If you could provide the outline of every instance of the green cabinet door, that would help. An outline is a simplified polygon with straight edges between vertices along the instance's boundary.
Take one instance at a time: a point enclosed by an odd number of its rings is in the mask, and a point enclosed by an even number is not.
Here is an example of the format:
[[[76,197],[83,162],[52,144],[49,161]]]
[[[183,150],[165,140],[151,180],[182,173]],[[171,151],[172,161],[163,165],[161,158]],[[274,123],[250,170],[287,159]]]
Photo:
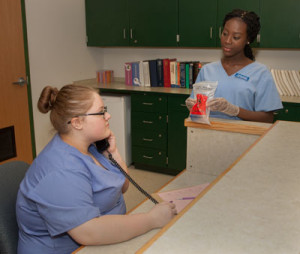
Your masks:
[[[258,15],[260,15],[260,0],[250,0],[252,1],[246,0],[219,0],[218,3],[217,33],[217,46],[220,46],[220,43],[221,33],[223,29],[223,21],[225,17],[226,14],[230,12],[234,9],[240,9],[248,11],[253,11]],[[257,42],[254,42],[252,46],[257,47]]]
[[[111,1],[103,0],[85,0],[86,16],[86,22],[87,44],[89,46],[128,46],[130,37],[129,30],[129,19],[127,7],[127,1],[121,0],[109,0]]]
[[[300,23],[299,19],[300,11],[300,0],[261,0],[261,24],[262,26],[261,31],[260,46],[266,48],[300,48]]]
[[[176,38],[178,29],[178,7],[177,0],[133,0],[129,0],[130,31],[131,41],[131,45],[140,46],[157,46],[161,47],[168,46],[176,46],[177,44]]]
[[[180,171],[186,168],[186,160],[187,138],[187,130],[184,124],[184,120],[189,116],[189,112],[185,105],[185,101],[188,95],[184,95],[172,96],[170,95],[168,99],[168,112],[169,110],[168,117],[168,168],[176,171]]]
[[[279,110],[280,111],[275,112],[274,117],[274,123],[276,120],[295,121],[300,122],[300,104],[298,103],[293,103],[283,102],[283,109]]]
[[[216,47],[216,26],[217,4],[217,0],[212,0],[208,1],[202,0],[178,0],[179,12],[178,14],[179,18],[179,46],[184,47]]]

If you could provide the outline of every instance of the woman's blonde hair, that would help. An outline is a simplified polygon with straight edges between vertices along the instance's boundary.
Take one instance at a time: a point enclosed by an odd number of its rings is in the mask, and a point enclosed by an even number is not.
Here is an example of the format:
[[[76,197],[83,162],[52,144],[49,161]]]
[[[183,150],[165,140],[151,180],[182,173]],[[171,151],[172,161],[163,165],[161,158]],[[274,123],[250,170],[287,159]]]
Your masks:
[[[45,113],[51,111],[50,116],[50,120],[53,126],[57,131],[59,133],[64,134],[68,132],[71,126],[68,123],[74,116],[86,113],[91,107],[93,103],[93,94],[98,92],[96,90],[90,87],[70,84],[72,85],[64,85],[59,91],[56,87],[46,86],[42,91],[38,103],[38,108],[40,112]]]

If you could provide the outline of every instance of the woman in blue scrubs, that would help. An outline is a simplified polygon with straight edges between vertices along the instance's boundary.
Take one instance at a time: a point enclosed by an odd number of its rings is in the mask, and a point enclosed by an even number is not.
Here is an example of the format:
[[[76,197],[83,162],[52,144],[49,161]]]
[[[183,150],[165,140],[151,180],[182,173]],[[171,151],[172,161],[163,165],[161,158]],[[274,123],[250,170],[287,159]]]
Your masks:
[[[42,92],[38,104],[39,110],[43,113],[50,111],[50,119],[57,133],[33,162],[20,186],[16,207],[17,217],[19,228],[19,237],[18,254],[51,254],[70,253],[81,245],[97,245],[121,242],[142,234],[154,228],[162,227],[172,219],[176,212],[175,205],[168,203],[162,203],[154,206],[148,213],[127,215],[123,194],[128,188],[129,182],[120,171],[108,159],[108,152],[112,154],[113,158],[128,172],[127,168],[117,149],[115,137],[109,127],[110,116],[99,94],[91,88],[82,86],[68,85],[58,90],[47,85]],[[109,148],[100,154],[97,149],[94,142],[108,138]]]
[[[263,122],[273,122],[273,112],[282,108],[280,97],[269,69],[264,65],[255,61],[250,44],[255,40],[260,29],[260,24],[259,17],[253,12],[236,9],[226,15],[223,24],[223,30],[221,36],[221,47],[224,55],[220,61],[204,65],[199,73],[195,83],[202,81],[218,81],[218,85],[213,99],[207,103],[211,111],[209,116],[214,117]],[[190,109],[196,102],[193,91],[191,95],[186,101],[187,107]]]

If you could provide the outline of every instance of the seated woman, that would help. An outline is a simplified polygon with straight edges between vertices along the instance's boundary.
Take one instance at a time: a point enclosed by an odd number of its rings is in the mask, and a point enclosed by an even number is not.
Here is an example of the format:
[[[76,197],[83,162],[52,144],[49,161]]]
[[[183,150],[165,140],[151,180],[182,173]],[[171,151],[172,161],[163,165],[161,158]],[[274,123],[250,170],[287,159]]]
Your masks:
[[[195,83],[202,81],[218,81],[218,86],[213,99],[207,103],[211,111],[210,116],[213,117],[263,122],[273,122],[273,112],[283,107],[278,92],[271,74],[266,66],[255,61],[250,44],[255,40],[260,29],[259,17],[253,12],[249,12],[237,9],[227,14],[223,22],[223,30],[221,36],[221,44],[223,55],[221,60],[219,61],[204,65],[199,73]],[[195,104],[193,92],[190,97],[186,100],[186,104],[189,109]]]
[[[108,159],[108,155],[112,155],[115,161],[128,173],[127,168],[117,149],[115,137],[109,127],[110,116],[99,94],[91,88],[82,86],[67,85],[58,90],[48,86],[43,89],[38,104],[39,109],[43,114],[51,110],[50,119],[57,133],[33,162],[20,186],[16,207],[19,230],[18,254],[50,254],[71,253],[81,245],[97,245],[121,242],[142,234],[154,228],[162,227],[171,220],[176,213],[175,205],[168,203],[163,203],[156,205],[147,213],[127,215],[123,194],[128,188],[128,181],[116,166]],[[109,147],[100,154],[94,142],[108,138]]]

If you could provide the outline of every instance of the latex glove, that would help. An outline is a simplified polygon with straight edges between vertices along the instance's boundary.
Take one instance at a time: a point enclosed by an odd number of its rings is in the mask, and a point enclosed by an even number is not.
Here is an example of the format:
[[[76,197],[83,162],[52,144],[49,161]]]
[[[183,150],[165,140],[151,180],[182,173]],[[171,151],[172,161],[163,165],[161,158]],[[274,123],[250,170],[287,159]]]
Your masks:
[[[207,106],[211,108],[209,109],[212,111],[217,111],[222,112],[230,116],[237,116],[239,113],[239,107],[228,102],[226,99],[222,98],[215,98],[207,102]]]
[[[191,109],[196,103],[197,102],[196,99],[193,99],[189,97],[190,98],[187,98],[185,102],[188,109],[190,112]]]

